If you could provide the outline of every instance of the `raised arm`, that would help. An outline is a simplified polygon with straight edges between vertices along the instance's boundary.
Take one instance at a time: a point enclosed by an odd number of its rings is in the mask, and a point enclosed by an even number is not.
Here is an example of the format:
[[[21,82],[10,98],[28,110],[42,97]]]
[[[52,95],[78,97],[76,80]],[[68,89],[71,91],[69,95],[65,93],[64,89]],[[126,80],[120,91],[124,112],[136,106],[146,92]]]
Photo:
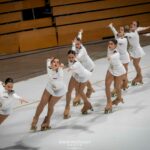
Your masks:
[[[138,32],[143,31],[149,29],[150,29],[150,26],[146,27],[138,27],[137,30]]]
[[[50,67],[51,69],[51,64],[52,58],[48,58],[50,59],[47,59],[47,67],[46,65],[47,69],[47,73],[50,78],[51,76],[51,71]]]
[[[80,29],[79,33],[78,31],[78,36],[77,36],[81,41],[82,39],[82,37],[83,29]]]
[[[118,33],[116,29],[114,27],[112,23],[111,23],[108,25],[109,27],[112,31],[115,37],[116,40],[118,37],[118,35],[117,37]]]
[[[76,45],[75,47],[76,37],[72,42],[72,50],[75,51],[76,51]]]
[[[82,47],[79,52],[77,56],[77,59],[80,60],[81,58],[81,57],[85,56],[86,52],[86,50],[83,46],[82,44]]]

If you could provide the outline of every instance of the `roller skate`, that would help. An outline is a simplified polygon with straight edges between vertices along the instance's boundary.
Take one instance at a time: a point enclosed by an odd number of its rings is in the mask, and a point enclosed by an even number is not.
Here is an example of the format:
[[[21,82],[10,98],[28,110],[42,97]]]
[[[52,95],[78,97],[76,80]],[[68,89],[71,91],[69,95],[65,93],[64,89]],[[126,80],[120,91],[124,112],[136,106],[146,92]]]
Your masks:
[[[81,110],[82,114],[88,114],[88,110],[94,111],[94,108],[93,110],[92,106],[90,102],[87,102],[87,104],[86,102]]]
[[[104,111],[104,114],[112,113],[112,102],[111,102],[107,104]]]
[[[113,89],[113,91],[111,91],[111,97],[113,97],[117,96],[116,89]]]
[[[80,96],[76,96],[73,101],[73,106],[77,106],[81,104]]]
[[[95,90],[92,88],[88,88],[86,94],[87,98],[90,98],[93,92],[94,94]]]
[[[66,107],[64,113],[64,119],[67,119],[71,117],[70,112],[70,106],[68,107]]]
[[[33,119],[30,130],[35,131],[37,130],[37,125],[36,127],[37,121],[37,119],[33,118]]]
[[[46,115],[43,122],[41,125],[41,131],[45,131],[51,129],[51,128],[47,122],[47,118],[48,119]]]
[[[120,99],[116,98],[116,99],[112,101],[112,105],[116,105],[116,106],[120,103],[124,103],[123,98]]]

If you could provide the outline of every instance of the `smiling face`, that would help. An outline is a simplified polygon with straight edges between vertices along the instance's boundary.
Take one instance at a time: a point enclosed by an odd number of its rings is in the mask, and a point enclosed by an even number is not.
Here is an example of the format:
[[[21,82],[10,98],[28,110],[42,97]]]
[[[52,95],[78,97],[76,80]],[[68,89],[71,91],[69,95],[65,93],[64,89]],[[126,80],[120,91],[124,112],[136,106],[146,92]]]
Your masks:
[[[51,67],[55,70],[59,68],[60,64],[60,63],[59,59],[55,58],[51,61]]]
[[[5,83],[5,88],[8,92],[12,91],[13,87],[13,83],[9,82],[6,84]]]
[[[68,54],[68,61],[70,62],[74,62],[76,58],[77,57],[73,54],[72,53]]]

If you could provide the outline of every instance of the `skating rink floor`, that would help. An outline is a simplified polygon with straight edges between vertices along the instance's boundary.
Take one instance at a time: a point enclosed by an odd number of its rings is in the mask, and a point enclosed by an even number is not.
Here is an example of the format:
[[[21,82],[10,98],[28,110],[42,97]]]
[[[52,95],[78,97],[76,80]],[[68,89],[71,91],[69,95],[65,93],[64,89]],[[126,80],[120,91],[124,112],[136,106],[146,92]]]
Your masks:
[[[14,88],[17,93],[29,101],[29,104],[20,105],[19,103],[16,103],[16,107],[14,111],[8,118],[0,127],[0,149],[5,150],[150,150],[150,46],[146,46],[144,49],[146,53],[141,62],[142,69],[144,80],[144,84],[142,85],[129,87],[128,91],[123,91],[123,96],[125,103],[113,107],[113,113],[109,114],[104,114],[104,108],[106,104],[105,88],[104,83],[105,76],[108,66],[107,58],[103,58],[95,61],[96,67],[95,71],[92,76],[91,80],[96,91],[92,96],[90,100],[94,108],[94,112],[91,112],[87,115],[82,115],[80,111],[83,105],[76,107],[71,106],[71,118],[66,120],[63,119],[63,113],[65,106],[65,95],[57,104],[54,113],[52,117],[51,122],[52,129],[47,131],[32,133],[30,131],[30,125],[37,106],[48,79],[46,74],[44,75],[16,83]],[[133,79],[135,75],[134,67],[131,62],[129,65],[129,80]],[[47,111],[47,107],[46,106],[39,120],[38,126],[40,129],[40,125]],[[69,74],[65,68],[65,80],[67,85],[70,78],[70,72]],[[74,92],[71,97],[74,98]]]

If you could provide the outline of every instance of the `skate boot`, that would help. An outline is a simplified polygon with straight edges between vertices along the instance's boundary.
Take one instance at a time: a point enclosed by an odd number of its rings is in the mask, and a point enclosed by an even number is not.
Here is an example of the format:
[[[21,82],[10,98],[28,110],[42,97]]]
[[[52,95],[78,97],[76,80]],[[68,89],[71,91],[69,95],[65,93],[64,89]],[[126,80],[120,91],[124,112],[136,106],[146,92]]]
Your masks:
[[[123,80],[122,88],[124,91],[129,88],[128,83],[128,81]]]
[[[68,107],[66,107],[64,113],[64,119],[67,119],[71,117],[70,112],[70,106]]]
[[[113,89],[113,91],[111,91],[111,97],[113,97],[117,96],[116,89]]]
[[[76,96],[73,101],[73,106],[77,106],[81,104],[81,101],[79,96]]]
[[[132,85],[134,86],[138,84],[138,83],[143,84],[143,77],[141,75],[137,75],[132,81]]]
[[[47,116],[45,116],[44,120],[41,126],[41,131],[45,131],[46,130],[51,129],[51,128],[47,122]]]
[[[116,106],[120,103],[124,103],[123,98],[120,99],[116,98],[116,99],[112,101],[112,105],[116,105]]]
[[[93,92],[94,94],[95,90],[92,88],[88,88],[86,94],[87,98],[90,98]]]
[[[107,104],[104,111],[104,114],[112,113],[112,102],[111,102]]]
[[[94,108],[93,110],[92,106],[90,102],[87,102],[87,104],[86,102],[81,110],[82,114],[87,114],[88,112],[88,110],[94,111]]]
[[[37,129],[37,125],[36,127],[37,123],[37,119],[33,118],[33,119],[30,130],[36,131]]]

